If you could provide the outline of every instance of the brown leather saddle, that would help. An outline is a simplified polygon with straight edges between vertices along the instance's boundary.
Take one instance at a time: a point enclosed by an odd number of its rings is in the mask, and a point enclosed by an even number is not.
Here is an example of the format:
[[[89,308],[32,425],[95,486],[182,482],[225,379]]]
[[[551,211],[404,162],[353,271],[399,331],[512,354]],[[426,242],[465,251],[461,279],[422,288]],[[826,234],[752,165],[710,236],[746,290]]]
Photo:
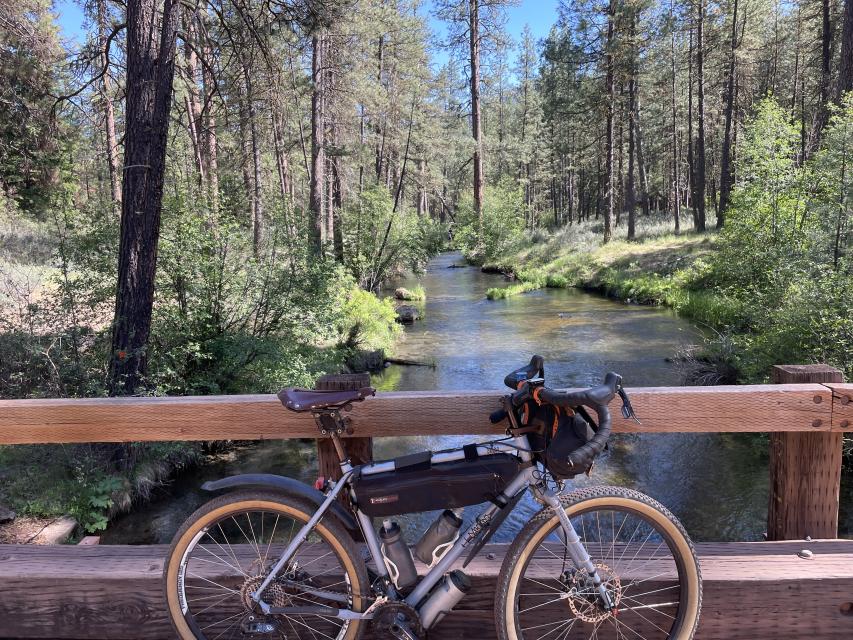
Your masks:
[[[328,409],[337,409],[353,402],[362,401],[367,397],[375,395],[375,390],[371,387],[364,387],[357,390],[335,390],[323,391],[292,388],[283,388],[277,395],[279,399],[287,409],[297,412],[304,412]]]

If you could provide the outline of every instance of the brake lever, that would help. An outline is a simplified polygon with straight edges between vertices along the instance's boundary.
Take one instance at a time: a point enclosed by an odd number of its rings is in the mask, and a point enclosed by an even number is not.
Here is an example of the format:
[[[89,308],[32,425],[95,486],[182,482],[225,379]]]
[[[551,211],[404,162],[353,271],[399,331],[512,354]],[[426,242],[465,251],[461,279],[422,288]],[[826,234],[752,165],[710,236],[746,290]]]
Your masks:
[[[624,419],[633,419],[638,425],[642,424],[635,412],[626,392],[620,384],[617,391],[622,401],[621,413]]]

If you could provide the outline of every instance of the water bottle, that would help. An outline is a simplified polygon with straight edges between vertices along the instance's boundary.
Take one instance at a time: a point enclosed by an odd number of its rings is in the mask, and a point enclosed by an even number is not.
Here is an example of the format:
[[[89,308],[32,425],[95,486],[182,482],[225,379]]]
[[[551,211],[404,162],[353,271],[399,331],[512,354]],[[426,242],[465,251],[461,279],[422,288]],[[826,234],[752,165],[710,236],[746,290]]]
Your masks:
[[[402,531],[398,524],[389,520],[385,520],[379,534],[382,542],[381,551],[392,581],[397,588],[402,590],[414,584],[418,578],[411,552],[402,535]]]
[[[434,589],[427,600],[419,609],[422,626],[427,629],[438,623],[464,596],[470,590],[471,584],[470,578],[460,570],[456,570],[449,573]]]
[[[444,510],[423,535],[415,547],[414,556],[425,564],[431,567],[435,565],[452,545],[458,537],[463,520],[458,514],[450,510]]]

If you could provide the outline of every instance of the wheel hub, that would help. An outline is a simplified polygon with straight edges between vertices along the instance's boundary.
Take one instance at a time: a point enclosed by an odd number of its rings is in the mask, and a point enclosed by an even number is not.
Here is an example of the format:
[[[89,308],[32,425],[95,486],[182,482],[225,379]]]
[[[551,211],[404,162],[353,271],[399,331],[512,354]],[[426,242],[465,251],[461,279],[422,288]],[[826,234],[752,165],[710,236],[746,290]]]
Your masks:
[[[598,623],[614,615],[621,599],[621,583],[618,576],[605,563],[595,563],[596,571],[608,592],[613,604],[613,610],[605,609],[602,604],[598,588],[589,572],[585,569],[578,570],[564,576],[563,581],[567,590],[566,597],[569,606],[574,616],[584,622],[593,623]]]

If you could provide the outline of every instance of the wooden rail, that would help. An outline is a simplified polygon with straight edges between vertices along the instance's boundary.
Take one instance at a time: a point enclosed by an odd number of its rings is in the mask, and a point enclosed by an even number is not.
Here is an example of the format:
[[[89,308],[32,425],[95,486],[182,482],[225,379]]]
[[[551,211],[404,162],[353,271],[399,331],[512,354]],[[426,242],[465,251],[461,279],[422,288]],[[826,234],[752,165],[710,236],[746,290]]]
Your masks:
[[[318,431],[310,415],[287,412],[273,394],[229,396],[17,400],[0,400],[0,444],[212,440],[236,439],[255,440],[317,437]],[[851,431],[853,385],[802,384],[689,387],[640,387],[627,389],[643,425],[625,420],[614,410],[615,432],[810,432]],[[487,416],[499,406],[500,391],[384,392],[355,405],[350,413],[356,437],[371,437],[410,435],[475,435],[503,433],[503,425],[491,425]]]

